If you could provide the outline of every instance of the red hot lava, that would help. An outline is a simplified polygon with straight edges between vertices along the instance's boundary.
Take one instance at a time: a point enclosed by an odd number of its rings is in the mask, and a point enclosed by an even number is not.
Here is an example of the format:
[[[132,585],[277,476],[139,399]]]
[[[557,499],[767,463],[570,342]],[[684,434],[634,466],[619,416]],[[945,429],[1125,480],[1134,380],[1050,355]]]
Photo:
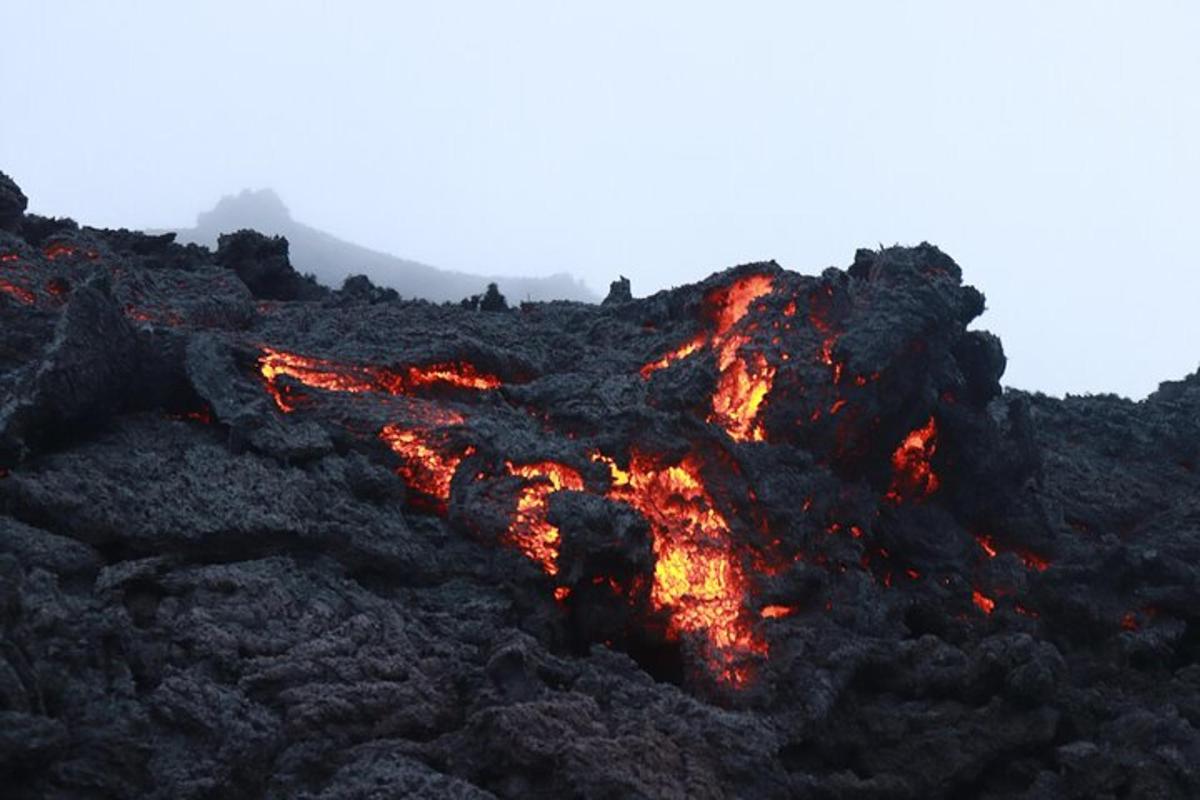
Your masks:
[[[674,466],[662,466],[653,459],[634,450],[628,470],[622,470],[610,459],[597,453],[594,458],[609,465],[612,482],[608,497],[630,504],[646,518],[651,529],[656,560],[651,597],[653,607],[669,613],[668,637],[675,638],[682,634],[702,634],[707,641],[706,660],[713,675],[733,686],[745,685],[750,676],[747,659],[767,654],[767,644],[757,633],[743,603],[750,587],[725,517],[718,510],[701,477],[699,461],[691,454]]]
[[[1020,550],[1013,550],[1027,569],[1042,572],[1048,569],[1051,564],[1048,560],[1028,551]],[[993,538],[986,534],[977,534],[975,538],[980,547],[989,559],[998,557],[1000,551]]]
[[[397,370],[371,365],[344,365],[329,360],[310,357],[264,347],[259,360],[260,372],[278,407],[285,413],[293,412],[302,399],[289,387],[280,384],[278,378],[285,375],[309,387],[335,392],[361,393],[378,392],[393,395],[407,395],[418,389],[440,384],[464,389],[483,390],[497,388],[502,382],[495,376],[480,372],[470,363],[441,363],[423,366],[410,366]]]
[[[906,500],[923,500],[939,489],[939,479],[930,462],[937,450],[937,428],[935,419],[931,416],[925,425],[910,432],[893,453],[891,460],[893,469],[892,483],[886,494],[888,500],[897,504]]]
[[[23,304],[28,305],[32,305],[36,303],[36,295],[27,289],[12,283],[5,281],[0,281],[0,292],[7,294]]]
[[[518,496],[517,507],[508,531],[508,542],[519,549],[532,560],[540,564],[547,574],[553,576],[558,573],[558,558],[560,535],[558,528],[548,521],[550,495],[561,490],[583,491],[584,485],[582,476],[571,467],[552,461],[542,461],[528,464],[505,463],[509,473],[526,479],[526,484]]]
[[[710,333],[703,332],[656,360],[646,364],[639,370],[643,378],[648,378],[654,373],[707,347],[715,353],[720,376],[711,400],[710,422],[718,424],[736,441],[762,441],[766,434],[757,416],[773,385],[776,371],[760,350],[746,357],[740,352],[750,341],[749,331],[743,330],[741,324],[753,303],[773,290],[773,278],[768,275],[755,274],[741,277],[728,286],[711,291],[705,299],[705,315],[712,320],[713,329]]]
[[[972,602],[986,615],[991,615],[995,607],[995,601],[991,598],[983,594],[978,590],[973,590],[972,595]]]
[[[379,433],[379,438],[386,443],[401,460],[397,472],[411,489],[425,496],[434,510],[444,512],[449,501],[451,484],[458,467],[463,460],[474,452],[474,447],[452,448],[434,429],[423,427],[405,427],[395,423],[385,425]],[[460,415],[449,412],[444,421],[445,425],[461,424],[464,420]]]

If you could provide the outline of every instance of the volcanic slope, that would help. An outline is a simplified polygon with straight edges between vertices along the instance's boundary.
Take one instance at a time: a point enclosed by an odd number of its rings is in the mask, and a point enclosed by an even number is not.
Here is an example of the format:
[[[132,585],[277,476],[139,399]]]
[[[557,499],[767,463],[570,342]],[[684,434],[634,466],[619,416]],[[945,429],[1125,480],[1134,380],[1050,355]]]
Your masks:
[[[361,279],[334,293],[300,280],[271,239],[244,232],[214,252],[159,236],[92,229],[24,213],[24,195],[6,178],[0,181],[0,777],[6,797],[546,797],[1055,798],[1200,797],[1200,373],[1167,384],[1138,404],[1113,396],[1055,399],[1000,388],[1005,356],[996,337],[967,328],[985,304],[950,258],[931,245],[858,252],[850,266],[807,277],[769,263],[747,264],[645,299],[628,299],[619,284],[606,304],[535,303],[496,313],[401,300]]]

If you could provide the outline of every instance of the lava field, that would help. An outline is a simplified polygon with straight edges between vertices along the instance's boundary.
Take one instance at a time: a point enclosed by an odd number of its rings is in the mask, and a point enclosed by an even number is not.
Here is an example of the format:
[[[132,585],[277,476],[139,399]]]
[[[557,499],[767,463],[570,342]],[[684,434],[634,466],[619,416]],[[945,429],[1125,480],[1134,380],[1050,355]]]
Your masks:
[[[100,230],[29,214],[18,186],[0,174],[0,794],[7,798],[344,798],[1196,798],[1200,789],[1200,373],[1169,383],[1140,403],[1113,396],[1053,398],[1000,387],[1006,357],[996,336],[969,327],[985,306],[952,259],[931,245],[858,251],[849,267],[804,276],[769,262],[735,266],[699,282],[635,300],[621,279],[603,303],[441,304],[404,299],[359,277],[332,291],[293,271],[284,241],[241,230],[212,250],[126,230]]]

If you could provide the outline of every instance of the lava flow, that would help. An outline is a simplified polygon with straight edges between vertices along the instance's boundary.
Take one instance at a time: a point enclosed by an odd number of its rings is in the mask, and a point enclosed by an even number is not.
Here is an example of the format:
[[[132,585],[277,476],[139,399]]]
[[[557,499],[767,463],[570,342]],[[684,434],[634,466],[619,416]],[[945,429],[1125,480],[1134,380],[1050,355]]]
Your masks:
[[[755,274],[739,278],[730,285],[712,291],[705,297],[705,315],[713,321],[712,333],[702,333],[662,357],[646,364],[639,370],[643,378],[648,378],[654,373],[707,347],[715,353],[720,376],[711,400],[711,411],[708,420],[719,425],[736,441],[762,441],[766,436],[758,417],[762,404],[772,389],[776,371],[760,350],[748,359],[741,354],[742,347],[750,342],[749,333],[739,330],[739,325],[748,312],[752,303],[773,290],[773,279],[770,275]]]
[[[706,660],[712,673],[733,686],[744,685],[750,677],[746,659],[767,654],[767,645],[756,633],[743,604],[749,587],[725,517],[719,512],[701,477],[699,461],[691,454],[674,466],[661,466],[652,457],[633,451],[628,470],[622,470],[610,459],[597,453],[594,458],[608,465],[613,482],[608,497],[628,503],[645,517],[651,528],[656,561],[651,598],[652,607],[669,613],[668,638],[675,638],[687,632],[707,637]]]
[[[440,363],[423,366],[410,366],[397,370],[371,365],[344,365],[329,360],[310,357],[264,347],[258,363],[268,389],[281,411],[289,414],[304,400],[292,388],[279,383],[280,376],[287,376],[306,386],[327,391],[355,393],[377,392],[393,395],[406,395],[418,389],[440,384],[463,389],[486,390],[501,386],[500,378],[479,371],[470,363]]]
[[[519,549],[532,560],[540,564],[545,572],[552,576],[558,574],[559,529],[548,521],[549,498],[552,493],[565,489],[579,491],[584,489],[582,476],[571,467],[552,461],[541,461],[528,464],[515,464],[506,461],[507,472],[527,480],[518,497],[516,511],[508,531],[507,541]]]
[[[898,504],[906,500],[922,500],[936,492],[940,485],[939,478],[932,468],[931,461],[937,449],[937,428],[935,419],[931,416],[925,425],[910,432],[893,453],[891,460],[893,471],[892,483],[886,494],[886,498],[893,503]]]
[[[450,497],[451,482],[460,463],[475,451],[472,446],[452,448],[435,429],[424,427],[406,427],[390,422],[381,429],[379,436],[402,461],[397,471],[409,488],[423,496],[416,505],[425,505],[439,512],[444,512]],[[462,416],[448,412],[443,421],[444,425],[462,424]]]
[[[31,292],[23,287],[17,285],[6,281],[0,281],[0,292],[7,294],[23,304],[28,305],[32,305],[36,303],[36,296]]]

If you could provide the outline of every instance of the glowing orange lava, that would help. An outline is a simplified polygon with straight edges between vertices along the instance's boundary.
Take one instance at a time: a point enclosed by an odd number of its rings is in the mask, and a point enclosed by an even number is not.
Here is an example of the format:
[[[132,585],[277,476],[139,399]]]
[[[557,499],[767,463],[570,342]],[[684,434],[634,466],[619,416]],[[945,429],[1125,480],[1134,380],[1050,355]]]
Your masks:
[[[457,449],[451,448],[441,441],[434,431],[422,428],[407,428],[397,424],[387,424],[380,430],[379,437],[402,459],[397,471],[411,489],[424,495],[433,500],[434,509],[444,513],[450,497],[451,482],[460,463],[475,450],[470,446]],[[459,424],[464,420],[459,416],[455,415],[448,420],[449,424]]]
[[[885,497],[896,504],[907,500],[922,500],[935,493],[939,487],[939,480],[931,465],[931,460],[937,449],[937,429],[935,419],[931,416],[925,425],[910,432],[893,453],[891,460],[893,468],[893,481]]]
[[[1043,572],[1049,568],[1050,564],[1048,560],[1028,551],[1022,550],[1013,550],[1027,569]],[[986,534],[977,534],[975,538],[977,542],[989,558],[996,558],[1000,552],[993,538]]]
[[[704,333],[700,333],[695,337],[657,360],[646,364],[639,370],[642,377],[648,379],[653,373],[689,356],[698,351],[707,343],[708,336]]]
[[[983,594],[978,590],[973,590],[972,595],[972,601],[985,615],[989,615],[993,613],[995,605],[995,601],[991,598]]]
[[[750,674],[745,662],[749,657],[767,654],[767,645],[757,634],[743,604],[749,585],[734,547],[728,523],[716,506],[701,477],[699,461],[691,454],[674,466],[662,466],[654,459],[636,451],[631,454],[629,470],[622,470],[611,460],[597,453],[594,458],[609,465],[612,482],[608,497],[630,504],[648,520],[653,537],[653,549],[656,559],[651,597],[652,607],[669,613],[668,637],[673,638],[685,633],[699,633],[707,638],[706,659],[712,673],[725,682],[738,687],[748,681]]]
[[[4,281],[0,281],[0,292],[4,292],[23,304],[31,305],[36,303],[36,296],[29,290],[17,285]]]
[[[63,257],[73,257],[79,253],[78,248],[62,243],[55,243],[46,247],[43,251],[44,256],[48,259],[53,261]],[[89,250],[84,251],[84,256],[90,260],[94,260],[99,258],[99,254],[96,250]]]
[[[761,441],[765,439],[765,430],[757,419],[763,403],[773,387],[776,370],[760,350],[747,359],[741,355],[741,348],[750,342],[748,334],[736,330],[754,302],[773,290],[773,276],[754,274],[737,279],[727,287],[720,287],[705,297],[705,314],[712,322],[712,333],[701,333],[660,358],[646,364],[639,370],[643,378],[649,378],[653,373],[708,347],[716,354],[720,376],[711,400],[711,412],[707,420],[721,426],[736,441]]]
[[[540,564],[545,572],[552,576],[558,573],[557,563],[560,539],[559,529],[548,521],[549,495],[564,489],[580,491],[584,488],[582,476],[571,467],[552,461],[541,461],[528,464],[505,463],[510,474],[522,477],[528,481],[518,496],[517,508],[508,531],[509,542],[514,545],[532,560]]]
[[[779,605],[766,605],[761,610],[760,614],[765,619],[772,619],[786,617],[795,613],[795,608],[789,606]]]
[[[264,347],[258,363],[268,389],[280,409],[286,413],[293,412],[301,400],[294,391],[278,382],[278,378],[285,375],[309,387],[328,391],[354,393],[379,392],[394,395],[405,395],[417,389],[439,384],[469,389],[484,390],[499,387],[502,381],[495,376],[479,372],[473,365],[467,363],[455,364],[442,363],[423,366],[411,366],[398,370],[369,365],[346,365],[323,359],[309,357]]]
[[[977,542],[989,558],[997,558],[998,552],[991,537],[984,534],[980,534],[976,536]]]
[[[716,390],[713,395],[711,421],[721,425],[735,441],[764,441],[765,431],[761,423],[757,421],[759,411],[773,384],[776,368],[768,363],[763,353],[757,352],[749,365],[745,359],[737,359],[721,373]]]

